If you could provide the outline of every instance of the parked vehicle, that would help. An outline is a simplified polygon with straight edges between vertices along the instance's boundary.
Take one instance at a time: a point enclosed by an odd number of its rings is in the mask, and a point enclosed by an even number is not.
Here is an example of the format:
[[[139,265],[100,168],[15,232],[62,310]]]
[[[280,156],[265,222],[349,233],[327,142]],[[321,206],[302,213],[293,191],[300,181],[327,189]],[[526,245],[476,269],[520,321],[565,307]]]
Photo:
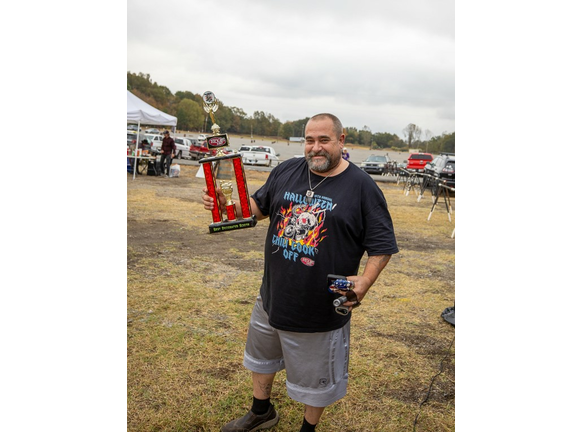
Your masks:
[[[189,154],[190,148],[192,144],[190,140],[186,138],[180,137],[175,137],[174,139],[176,147],[176,151],[175,156],[177,159],[181,159],[184,157],[189,156]]]
[[[160,130],[156,129],[157,128],[154,128],[150,129],[146,129],[145,132],[147,134],[161,134]]]
[[[223,147],[218,149],[217,153],[220,152],[221,152],[225,155],[231,154],[235,153],[235,150],[229,147]]]
[[[135,132],[128,131],[127,134],[127,146],[128,146],[132,149],[136,149],[136,144],[137,142],[141,142],[144,138],[150,140],[150,137],[145,135],[141,133],[139,134]]]
[[[454,154],[447,153],[443,153],[438,156],[432,161],[426,164],[425,169],[425,174],[429,174],[437,178],[445,183],[446,185],[455,188],[455,158]]]
[[[366,160],[362,162],[360,166],[362,170],[363,170],[369,174],[379,174],[384,175],[388,173],[388,165],[390,161],[389,156],[379,155],[370,155]]]
[[[161,144],[163,140],[163,136],[161,135],[147,134],[146,137],[152,141],[152,153],[159,153],[161,150]]]
[[[127,131],[133,131],[137,132],[138,130],[138,126],[135,124],[128,124],[127,127]],[[141,127],[140,130],[141,132]]]
[[[417,172],[421,173],[424,172],[425,166],[427,163],[433,160],[433,155],[429,153],[412,153],[409,157],[407,163],[406,169],[410,171]]]
[[[190,148],[191,144],[190,140],[185,138],[179,137],[173,137],[176,147],[175,157],[180,159],[189,155]],[[152,149],[159,153],[161,150],[161,146],[163,139],[163,135],[148,135],[146,136],[152,139]]]
[[[251,146],[248,151],[241,151],[241,155],[243,164],[270,166],[279,164],[279,154],[276,154],[274,148],[266,146]]]
[[[216,149],[209,150],[207,142],[208,141],[204,140],[194,139],[189,149],[189,155],[191,159],[198,160],[207,157],[216,155]]]

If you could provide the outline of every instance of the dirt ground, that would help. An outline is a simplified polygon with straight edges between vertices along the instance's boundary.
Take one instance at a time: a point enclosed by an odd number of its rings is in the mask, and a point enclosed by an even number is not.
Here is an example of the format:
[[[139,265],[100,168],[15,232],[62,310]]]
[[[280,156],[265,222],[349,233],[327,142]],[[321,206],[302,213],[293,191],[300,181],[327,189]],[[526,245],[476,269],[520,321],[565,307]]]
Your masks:
[[[454,431],[454,345],[449,346],[454,337],[454,329],[442,320],[440,313],[446,307],[454,305],[454,260],[455,242],[451,235],[455,218],[449,223],[443,204],[437,208],[429,223],[427,218],[431,205],[430,195],[419,202],[414,195],[404,197],[401,186],[392,183],[378,184],[385,193],[394,222],[400,253],[393,256],[388,266],[366,298],[366,304],[354,318],[354,383],[348,411],[362,403],[378,415],[369,419],[375,426],[364,426],[366,419],[335,420],[330,413],[321,427],[322,431],[344,429],[349,431],[378,430],[399,431],[409,430],[421,400],[425,397],[431,377],[442,367],[442,375],[436,380],[422,418],[424,430]],[[262,272],[262,257],[268,222],[260,221],[256,227],[209,235],[210,212],[204,210],[200,199],[205,180],[196,176],[198,166],[183,166],[179,178],[165,178],[140,175],[134,181],[128,173],[127,260],[128,273],[142,278],[128,294],[137,296],[149,282],[163,275],[143,271],[145,266],[159,260],[180,268],[185,278],[199,277],[208,288],[228,287],[232,280],[243,274]],[[154,401],[133,397],[133,389],[144,388],[138,382],[140,362],[131,357],[129,378],[132,395],[128,410],[129,415],[128,430],[183,430],[179,423],[186,415],[172,417],[189,399],[181,400],[174,387],[170,390],[176,400],[176,407],[168,407],[168,416],[160,420],[157,405],[169,391],[161,391]],[[147,315],[151,320],[156,314],[145,307],[129,305],[137,310],[128,313],[130,337],[143,325],[136,317]],[[267,179],[268,172],[247,170],[246,174],[250,195]],[[225,375],[243,373],[241,364],[231,359],[220,367]],[[205,425],[216,425],[233,414],[226,408],[215,408],[220,413],[207,419]],[[207,430],[205,426],[194,422],[193,416],[188,430]],[[173,425],[156,429],[153,425],[171,421]],[[371,394],[376,402],[378,407],[369,405]],[[250,306],[251,301],[246,299],[238,302]],[[137,340],[130,343],[130,348],[138,347]],[[390,415],[392,424],[382,423]],[[441,364],[441,359],[449,353],[450,357]],[[213,374],[208,380],[217,379]],[[250,290],[258,291],[258,285]]]
[[[229,251],[235,246],[240,250],[251,252],[263,249],[268,223],[258,223],[256,227],[211,235],[217,240],[209,243],[199,241],[201,234],[208,236],[208,230],[185,230],[168,219],[148,219],[146,222],[133,218],[128,214],[127,234],[128,246],[147,255],[156,254],[163,254],[163,243],[180,243],[183,248],[179,258],[182,262],[201,255],[209,257],[216,257],[226,264],[245,270],[254,270],[262,268],[262,262],[255,259],[246,260],[243,258],[229,259]],[[204,180],[195,177],[196,167],[186,167],[187,173],[177,178],[165,178],[140,175],[129,183],[129,188],[155,188],[157,197],[168,197],[178,199],[188,203],[201,204],[201,191],[205,185]],[[443,242],[439,237],[424,237],[422,233],[406,232],[397,238],[400,249],[430,252],[439,249],[454,251],[454,241]],[[247,179],[257,179],[257,184],[249,183],[249,194],[253,193],[267,176],[265,172],[247,171]],[[207,225],[212,222],[210,213],[206,211]],[[127,266],[132,267],[129,260]]]
[[[169,219],[149,219],[145,222],[136,220],[128,216],[127,234],[128,246],[139,253],[128,257],[128,268],[142,256],[164,255],[167,243],[181,246],[181,254],[168,254],[166,259],[179,261],[180,265],[194,261],[201,256],[205,257],[205,261],[214,259],[219,260],[224,264],[243,270],[262,270],[262,260],[241,258],[238,253],[236,258],[231,258],[229,253],[235,246],[239,251],[246,252],[259,251],[263,248],[267,225],[261,222],[254,228],[238,230],[210,235],[207,227],[212,221],[210,212],[204,212],[201,218],[207,217],[197,229],[182,229],[182,226]],[[157,197],[169,197],[189,203],[201,204],[201,192],[204,185],[204,180],[183,175],[177,178],[164,178],[149,176],[141,176],[134,181],[141,183],[136,187],[155,187]],[[248,188],[251,194],[258,188]]]

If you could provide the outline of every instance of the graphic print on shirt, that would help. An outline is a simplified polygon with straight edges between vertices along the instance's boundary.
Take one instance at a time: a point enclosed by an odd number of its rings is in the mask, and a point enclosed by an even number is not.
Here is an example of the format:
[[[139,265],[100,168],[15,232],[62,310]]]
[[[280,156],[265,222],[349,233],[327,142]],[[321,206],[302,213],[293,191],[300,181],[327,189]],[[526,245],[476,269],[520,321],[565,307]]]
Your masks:
[[[285,259],[295,262],[300,262],[307,266],[314,266],[319,245],[327,236],[324,226],[327,212],[335,207],[330,198],[319,196],[311,204],[307,204],[304,196],[292,193],[286,192],[283,198],[290,201],[288,207],[282,206],[277,215],[279,219],[276,225],[277,229],[272,239],[273,253],[282,253]]]

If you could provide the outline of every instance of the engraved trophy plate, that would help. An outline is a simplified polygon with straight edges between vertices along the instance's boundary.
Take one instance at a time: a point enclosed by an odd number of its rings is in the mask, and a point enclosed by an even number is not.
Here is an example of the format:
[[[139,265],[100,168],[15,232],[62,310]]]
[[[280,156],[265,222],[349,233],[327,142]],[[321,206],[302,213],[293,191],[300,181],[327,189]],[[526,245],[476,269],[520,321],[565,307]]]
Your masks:
[[[212,212],[213,223],[209,225],[210,233],[214,233],[238,229],[254,227],[257,222],[256,217],[251,212],[249,194],[241,155],[237,153],[224,154],[220,149],[215,156],[202,159],[198,162],[202,165],[208,191],[208,195],[214,199],[214,208]],[[210,116],[213,123],[212,129],[213,135],[207,138],[209,148],[218,148],[228,146],[229,142],[227,134],[220,134],[220,128],[216,123],[214,115],[218,108],[218,103],[215,96],[212,92],[208,91],[203,94],[204,109]],[[226,211],[221,210],[217,196],[217,191],[220,187],[226,198]],[[232,195],[237,191],[242,217],[237,217],[235,202]]]

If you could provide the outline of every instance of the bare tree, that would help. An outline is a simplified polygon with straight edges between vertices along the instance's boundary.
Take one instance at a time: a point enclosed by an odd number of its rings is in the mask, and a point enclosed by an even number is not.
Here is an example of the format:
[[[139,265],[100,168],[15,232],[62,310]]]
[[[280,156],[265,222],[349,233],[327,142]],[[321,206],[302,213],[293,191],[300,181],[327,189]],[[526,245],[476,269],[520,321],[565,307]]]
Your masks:
[[[426,143],[425,152],[428,152],[428,143],[430,139],[431,139],[433,135],[431,131],[427,129],[424,131],[425,141]]]
[[[413,141],[418,141],[420,138],[422,134],[422,129],[414,124],[410,123],[403,130],[404,137],[407,143],[409,148],[412,146]]]

